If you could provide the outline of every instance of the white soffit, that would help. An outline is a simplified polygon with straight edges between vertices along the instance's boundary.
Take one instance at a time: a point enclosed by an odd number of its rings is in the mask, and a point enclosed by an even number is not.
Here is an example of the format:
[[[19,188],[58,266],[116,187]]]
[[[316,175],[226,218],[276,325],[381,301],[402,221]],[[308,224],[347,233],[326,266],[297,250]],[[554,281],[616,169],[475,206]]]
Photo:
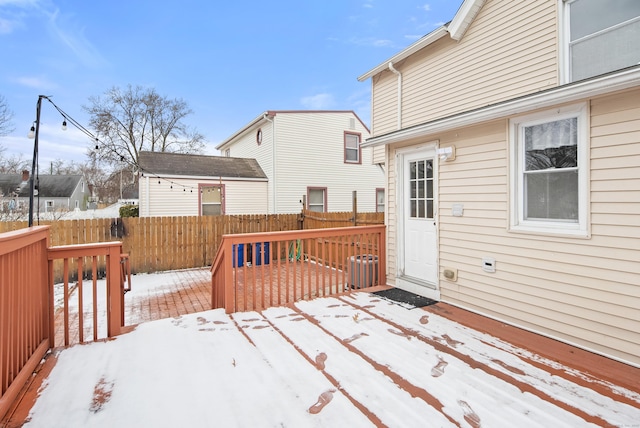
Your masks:
[[[578,101],[593,97],[640,86],[640,65],[614,74],[610,74],[562,86],[498,103],[477,109],[457,114],[376,137],[370,138],[363,143],[361,147],[368,147],[396,143],[409,139],[427,136],[496,119],[510,117],[537,109],[553,107],[558,104]]]

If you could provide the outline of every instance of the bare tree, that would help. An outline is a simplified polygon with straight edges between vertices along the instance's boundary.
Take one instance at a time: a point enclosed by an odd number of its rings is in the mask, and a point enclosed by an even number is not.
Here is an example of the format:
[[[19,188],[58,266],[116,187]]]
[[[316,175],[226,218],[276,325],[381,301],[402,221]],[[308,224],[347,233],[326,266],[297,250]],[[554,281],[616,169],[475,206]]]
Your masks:
[[[8,105],[4,96],[0,95],[0,136],[6,136],[14,130],[12,122],[13,116],[13,112],[9,109]]]
[[[202,153],[204,146],[204,137],[197,132],[189,129],[183,121],[192,111],[184,100],[178,99],[169,99],[160,95],[153,89],[147,89],[137,86],[128,85],[124,90],[114,86],[101,97],[89,97],[91,105],[82,107],[90,114],[90,126],[98,133],[99,141],[97,148],[99,158],[114,165],[124,162],[138,166],[138,156],[141,151],[149,151],[191,153]]]
[[[13,155],[9,157],[2,157],[2,151],[0,151],[0,173],[5,174],[15,174],[20,173],[24,170],[31,170],[31,165],[30,160],[25,159],[22,154],[18,155]]]

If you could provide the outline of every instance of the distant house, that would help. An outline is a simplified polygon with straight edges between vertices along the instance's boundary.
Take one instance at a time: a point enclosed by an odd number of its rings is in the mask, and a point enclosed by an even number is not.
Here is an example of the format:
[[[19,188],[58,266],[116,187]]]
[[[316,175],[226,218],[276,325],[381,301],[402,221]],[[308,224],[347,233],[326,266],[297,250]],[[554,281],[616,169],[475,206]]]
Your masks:
[[[34,195],[34,215],[38,213],[47,213],[64,212],[76,209],[86,210],[90,192],[89,187],[82,175],[39,175],[36,179],[36,191]],[[23,174],[0,174],[1,208],[3,212],[24,212],[28,211],[29,205],[30,186],[27,171]]]
[[[139,157],[139,213],[140,217],[155,216],[186,216],[232,214],[264,214],[267,209],[267,177],[258,164],[255,159],[245,159],[198,155],[156,152],[140,152]]]
[[[387,279],[393,285],[504,321],[640,367],[640,109],[640,11],[639,2],[606,2],[598,0],[555,1],[465,0],[451,22],[439,28],[359,77],[359,81],[370,81],[372,97],[372,137],[363,145],[381,151],[387,165]]]
[[[357,207],[359,211],[384,210],[384,173],[381,167],[373,163],[371,149],[362,149],[361,143],[369,137],[369,130],[353,111],[265,111],[216,147],[225,156],[256,159],[269,179],[268,188],[268,213],[292,213],[301,211],[303,200],[308,209],[319,211],[349,211],[353,209],[352,199],[353,191],[357,191]]]

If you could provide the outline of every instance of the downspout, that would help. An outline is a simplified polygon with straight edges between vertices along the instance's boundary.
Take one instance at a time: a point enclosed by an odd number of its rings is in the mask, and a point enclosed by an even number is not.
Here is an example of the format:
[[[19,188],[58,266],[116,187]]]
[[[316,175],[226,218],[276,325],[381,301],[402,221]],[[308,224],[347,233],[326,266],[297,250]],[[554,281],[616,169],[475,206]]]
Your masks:
[[[276,144],[275,121],[268,116],[268,112],[265,112],[263,116],[264,119],[271,123],[272,128],[271,133],[272,143],[271,141],[272,149],[271,147],[272,155],[272,210],[271,214],[277,214],[276,207],[277,209],[276,199],[277,195],[276,188],[276,151]]]
[[[397,75],[397,86],[398,84],[397,93],[397,128],[398,130],[402,129],[402,75],[399,71],[395,69],[392,62],[389,62],[388,67],[390,71]]]

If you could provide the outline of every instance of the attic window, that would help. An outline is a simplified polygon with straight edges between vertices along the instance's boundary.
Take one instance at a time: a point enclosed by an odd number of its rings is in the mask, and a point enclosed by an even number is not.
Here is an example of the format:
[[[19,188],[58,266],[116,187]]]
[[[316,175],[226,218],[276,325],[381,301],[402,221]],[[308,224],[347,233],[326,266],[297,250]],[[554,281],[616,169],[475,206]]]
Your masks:
[[[262,134],[262,130],[260,129],[258,129],[256,133],[256,139],[257,145],[261,145],[263,136]]]

